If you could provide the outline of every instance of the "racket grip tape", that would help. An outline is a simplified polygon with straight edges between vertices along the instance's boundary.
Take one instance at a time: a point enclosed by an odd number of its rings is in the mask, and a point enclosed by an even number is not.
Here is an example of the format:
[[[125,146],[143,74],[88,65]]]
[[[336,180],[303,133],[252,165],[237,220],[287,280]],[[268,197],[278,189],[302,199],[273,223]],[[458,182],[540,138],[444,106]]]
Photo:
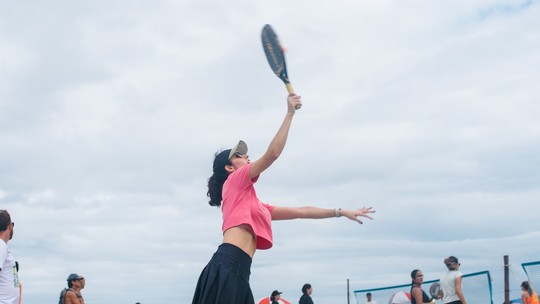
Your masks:
[[[290,93],[294,93],[294,90],[291,84],[289,83],[287,83],[285,84],[288,92]]]

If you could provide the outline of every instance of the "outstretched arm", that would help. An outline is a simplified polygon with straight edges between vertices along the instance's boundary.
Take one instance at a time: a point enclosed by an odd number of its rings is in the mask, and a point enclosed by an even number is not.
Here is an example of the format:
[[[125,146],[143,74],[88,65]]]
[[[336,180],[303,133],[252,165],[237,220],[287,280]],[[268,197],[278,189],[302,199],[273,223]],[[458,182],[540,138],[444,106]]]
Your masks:
[[[258,176],[272,164],[281,154],[285,146],[292,121],[297,106],[301,106],[301,97],[293,93],[289,93],[287,100],[287,113],[278,131],[272,140],[267,150],[260,159],[253,162],[250,169],[250,177],[254,178]]]
[[[368,214],[376,212],[370,207],[364,207],[357,210],[342,210],[338,208],[334,209],[327,209],[309,206],[303,207],[280,207],[276,206],[272,211],[272,220],[308,219],[320,219],[336,217],[346,217],[361,224],[363,222],[357,217],[364,217],[372,220],[372,217]]]

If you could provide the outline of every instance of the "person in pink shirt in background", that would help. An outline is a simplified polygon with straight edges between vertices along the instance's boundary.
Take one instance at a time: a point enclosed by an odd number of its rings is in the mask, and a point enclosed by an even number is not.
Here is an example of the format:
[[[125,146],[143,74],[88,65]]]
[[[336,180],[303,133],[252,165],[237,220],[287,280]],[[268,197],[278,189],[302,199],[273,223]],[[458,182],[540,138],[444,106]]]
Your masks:
[[[289,93],[287,100],[287,113],[278,131],[270,143],[266,152],[257,160],[252,162],[247,153],[247,146],[244,141],[240,141],[232,149],[228,149],[216,154],[213,164],[213,174],[208,181],[208,194],[210,206],[222,207],[223,219],[223,241],[199,277],[192,304],[254,304],[254,298],[249,283],[250,270],[252,259],[257,249],[268,249],[272,247],[272,236],[271,221],[307,218],[312,219],[319,219],[343,216],[361,224],[360,216],[372,219],[368,214],[376,212],[370,207],[365,207],[355,210],[327,209],[309,206],[303,207],[282,207],[265,204],[258,199],[254,186],[262,172],[269,168],[280,155],[285,146],[292,121],[297,109],[301,107],[301,97],[293,93]]]

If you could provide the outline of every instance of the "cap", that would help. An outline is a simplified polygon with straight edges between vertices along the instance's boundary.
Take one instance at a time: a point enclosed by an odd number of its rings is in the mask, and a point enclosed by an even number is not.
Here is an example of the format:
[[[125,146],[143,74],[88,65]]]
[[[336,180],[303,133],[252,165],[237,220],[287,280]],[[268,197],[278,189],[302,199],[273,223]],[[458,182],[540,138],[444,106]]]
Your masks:
[[[457,258],[454,256],[449,256],[449,257],[445,259],[444,263],[452,262],[453,263],[459,263],[458,258]]]
[[[240,140],[229,153],[229,161],[235,154],[238,155],[246,155],[248,151],[247,144],[242,140]]]
[[[216,156],[214,160],[213,166],[213,170],[214,172],[218,172],[222,171],[227,164],[229,164],[230,159],[235,155],[246,155],[248,150],[247,145],[243,140],[241,140],[231,149],[224,150],[217,155]]]
[[[83,279],[83,277],[78,275],[79,274],[73,273],[69,275],[67,279],[68,282],[75,280]]]
[[[274,290],[271,295],[272,300],[276,295],[279,295],[283,293],[278,291],[279,290]]]

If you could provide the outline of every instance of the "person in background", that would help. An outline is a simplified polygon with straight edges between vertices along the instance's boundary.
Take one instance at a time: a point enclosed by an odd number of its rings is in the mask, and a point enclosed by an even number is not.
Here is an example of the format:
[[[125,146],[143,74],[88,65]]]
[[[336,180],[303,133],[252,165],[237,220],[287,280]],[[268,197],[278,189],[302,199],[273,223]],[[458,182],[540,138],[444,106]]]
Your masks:
[[[442,299],[443,303],[448,304],[467,304],[462,289],[462,274],[459,270],[460,266],[458,259],[454,256],[449,256],[443,261],[449,271],[440,279],[440,285],[442,292]]]
[[[372,299],[372,295],[369,291],[366,295],[367,300],[367,304],[377,304],[377,302],[373,300]]]
[[[314,304],[313,300],[311,299],[311,295],[313,291],[311,284],[307,283],[303,285],[302,290],[302,295],[300,299],[299,300],[299,304]]]
[[[523,292],[522,295],[522,303],[525,304],[539,304],[539,299],[537,293],[533,290],[528,281],[524,281],[521,285],[521,288]]]
[[[425,292],[421,287],[421,286],[423,282],[423,274],[420,270],[416,269],[411,272],[412,284],[410,292],[411,296],[411,304],[419,304],[430,303],[434,302],[434,299],[433,299],[425,293]]]
[[[18,274],[18,265],[13,256],[7,244],[12,238],[15,224],[11,221],[11,217],[7,210],[0,210],[0,238],[0,243],[0,304],[18,304],[21,296],[21,289]]]
[[[271,293],[270,302],[271,300],[271,304],[279,304],[280,296],[283,293],[276,290],[275,290]]]
[[[78,274],[73,273],[68,276],[67,281],[68,285],[68,289],[65,294],[65,300],[64,304],[84,304],[84,300],[82,296],[81,291],[85,285],[85,281],[84,277],[78,275]]]

